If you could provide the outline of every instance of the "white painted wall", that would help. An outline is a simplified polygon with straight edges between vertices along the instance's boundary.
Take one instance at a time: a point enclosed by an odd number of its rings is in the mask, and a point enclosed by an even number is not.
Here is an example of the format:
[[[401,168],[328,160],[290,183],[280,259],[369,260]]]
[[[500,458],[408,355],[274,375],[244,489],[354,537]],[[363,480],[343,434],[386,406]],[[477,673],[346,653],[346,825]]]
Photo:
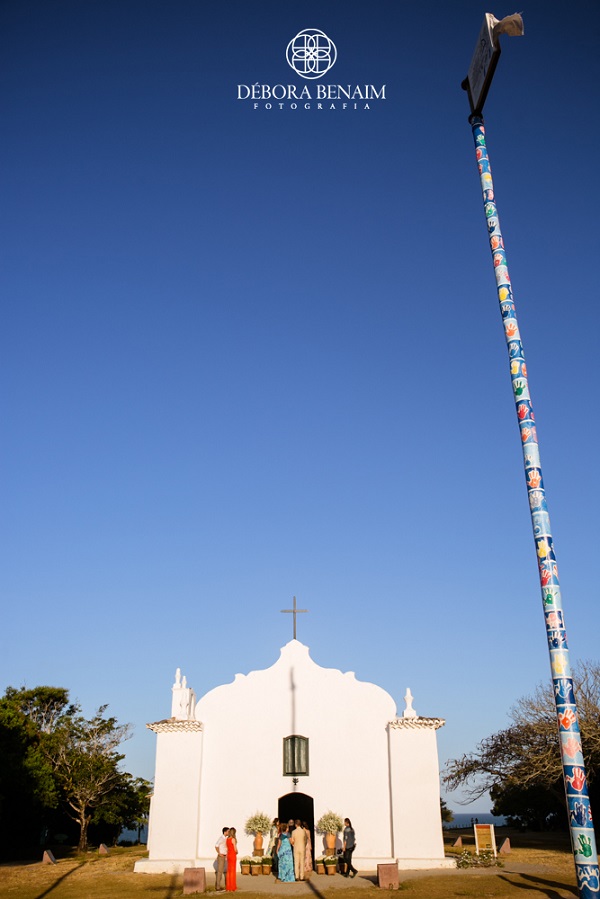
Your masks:
[[[204,723],[205,736],[204,772],[222,771],[223,777],[204,777],[198,853],[200,857],[209,854],[221,825],[237,826],[241,854],[251,854],[252,838],[243,833],[244,820],[257,809],[275,817],[279,797],[294,790],[291,778],[282,775],[283,737],[296,733],[309,738],[310,776],[299,778],[297,790],[314,797],[315,820],[329,808],[353,820],[362,855],[389,856],[391,852],[388,759],[386,724],[395,714],[395,703],[385,691],[375,685],[358,682],[353,674],[318,667],[310,658],[307,646],[292,640],[282,651],[279,661],[270,669],[237,676],[233,684],[217,687],[198,702],[195,716]],[[322,837],[316,840],[318,851]]]
[[[155,784],[151,805],[150,823],[148,843],[149,857],[160,859],[185,859],[192,860],[196,858],[196,852],[199,816],[200,780],[203,732],[170,731],[157,733],[157,746]]]
[[[390,747],[390,769],[393,800],[392,832],[393,836],[393,853],[401,867],[421,867],[410,863],[416,860],[444,858],[443,836],[441,819],[436,730],[440,719],[404,718],[391,723],[389,727]]]
[[[354,673],[322,668],[311,660],[308,648],[294,639],[282,649],[279,660],[270,668],[236,676],[233,682],[210,691],[198,701],[179,701],[184,685],[177,674],[172,712],[187,717],[190,726],[202,726],[202,733],[159,732],[155,792],[152,804],[149,861],[136,864],[136,870],[175,870],[177,866],[160,866],[162,860],[195,859],[194,864],[212,867],[215,842],[223,826],[236,826],[240,855],[252,854],[253,837],[244,834],[244,821],[257,810],[276,817],[280,797],[295,790],[313,796],[315,822],[328,809],[352,820],[357,840],[354,862],[358,868],[369,869],[398,855],[398,849],[414,854],[418,848],[410,834],[419,807],[419,820],[432,816],[434,821],[419,834],[420,859],[424,852],[442,857],[439,785],[435,731],[393,729],[388,736],[388,724],[397,717],[394,699],[378,685],[357,681]],[[294,787],[291,777],[283,777],[283,738],[296,733],[309,738],[309,773]],[[315,854],[323,854],[323,837],[315,834]]]

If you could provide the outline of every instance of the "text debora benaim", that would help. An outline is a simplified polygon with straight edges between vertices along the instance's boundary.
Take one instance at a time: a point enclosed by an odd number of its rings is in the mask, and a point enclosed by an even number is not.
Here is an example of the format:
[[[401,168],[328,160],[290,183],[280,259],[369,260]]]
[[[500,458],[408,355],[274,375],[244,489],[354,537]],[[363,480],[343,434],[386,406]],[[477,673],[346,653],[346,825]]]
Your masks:
[[[319,84],[312,87],[312,92],[308,85],[300,87],[293,84],[278,84],[272,85],[256,83],[252,85],[237,84],[237,100],[328,100],[332,101],[347,100],[386,100],[386,84],[382,85],[378,88],[372,84],[356,85]]]

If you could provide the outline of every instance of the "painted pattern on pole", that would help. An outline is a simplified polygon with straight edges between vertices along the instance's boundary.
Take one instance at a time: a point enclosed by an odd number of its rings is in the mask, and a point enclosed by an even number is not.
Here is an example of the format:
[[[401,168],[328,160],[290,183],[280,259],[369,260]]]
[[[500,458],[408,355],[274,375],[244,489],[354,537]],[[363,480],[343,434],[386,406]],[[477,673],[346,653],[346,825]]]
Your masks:
[[[549,651],[570,830],[579,892],[582,899],[597,899],[600,895],[599,869],[575,697],[573,687],[557,566],[543,480],[534,414],[529,393],[527,370],[518,324],[502,235],[500,228],[486,143],[483,117],[473,114],[469,120],[472,127],[500,308],[509,357],[511,378],[522,445],[525,473],[541,588]]]

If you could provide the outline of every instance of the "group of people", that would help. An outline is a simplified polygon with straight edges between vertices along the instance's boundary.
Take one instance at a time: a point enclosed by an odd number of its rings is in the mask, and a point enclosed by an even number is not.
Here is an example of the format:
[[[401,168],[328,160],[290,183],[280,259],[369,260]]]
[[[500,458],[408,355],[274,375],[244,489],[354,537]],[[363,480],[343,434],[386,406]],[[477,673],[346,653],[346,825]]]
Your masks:
[[[311,835],[307,823],[299,820],[280,823],[276,817],[271,825],[269,851],[273,859],[273,871],[276,875],[279,882],[302,881],[308,879],[313,869]],[[345,864],[345,872],[342,876],[351,877],[356,876],[357,872],[352,863],[352,857],[356,844],[355,832],[349,818],[345,818],[344,823],[342,860]]]
[[[310,831],[306,822],[291,819],[288,823],[281,822],[275,817],[271,826],[268,850],[273,860],[273,871],[279,882],[290,882],[306,880],[312,871],[312,847]]]
[[[286,823],[274,818],[271,826],[268,852],[272,858],[272,870],[279,882],[291,882],[307,880],[313,870],[311,834],[306,821],[292,820]],[[237,846],[236,829],[232,827],[222,827],[222,834],[215,845],[217,860],[215,887],[217,892],[237,890],[236,870],[237,866]],[[357,871],[352,864],[352,855],[356,846],[355,834],[350,819],[344,818],[342,861],[346,864],[345,877],[356,876]],[[225,872],[225,888],[221,887]]]

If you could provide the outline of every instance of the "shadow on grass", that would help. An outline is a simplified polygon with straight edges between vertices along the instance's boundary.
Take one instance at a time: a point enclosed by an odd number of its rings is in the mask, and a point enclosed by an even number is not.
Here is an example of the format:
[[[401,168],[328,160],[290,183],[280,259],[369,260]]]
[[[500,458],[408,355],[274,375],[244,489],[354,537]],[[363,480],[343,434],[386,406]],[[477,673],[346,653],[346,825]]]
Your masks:
[[[162,899],[174,899],[175,896],[182,896],[182,888],[181,883],[178,883],[181,875],[173,874],[172,873],[170,882],[165,891],[165,887],[151,885],[144,891],[147,892],[161,893]]]
[[[512,887],[530,891],[534,891],[541,893],[549,899],[563,899],[563,892],[570,892],[574,897],[578,897],[579,893],[576,887],[555,881],[546,879],[538,876],[521,873],[517,876],[529,883],[520,883],[516,880],[510,879],[507,875],[503,874],[498,875],[499,878],[507,883]],[[562,892],[561,893],[557,892],[559,888]]]
[[[82,867],[87,863],[82,862],[64,874],[55,881],[51,886],[46,889],[35,898],[38,899],[42,899],[48,895],[63,881],[70,876],[77,870]]]
[[[306,880],[306,884],[318,899],[325,899],[325,894],[316,887],[313,882],[313,878],[312,877]],[[357,879],[369,882],[372,886],[378,886],[378,880],[377,876],[363,874],[359,874]],[[345,887],[337,884],[335,889],[343,891]],[[346,882],[350,887],[350,879]]]
[[[314,894],[321,899],[325,899],[324,895],[313,883],[311,878],[305,881],[307,885]]]

